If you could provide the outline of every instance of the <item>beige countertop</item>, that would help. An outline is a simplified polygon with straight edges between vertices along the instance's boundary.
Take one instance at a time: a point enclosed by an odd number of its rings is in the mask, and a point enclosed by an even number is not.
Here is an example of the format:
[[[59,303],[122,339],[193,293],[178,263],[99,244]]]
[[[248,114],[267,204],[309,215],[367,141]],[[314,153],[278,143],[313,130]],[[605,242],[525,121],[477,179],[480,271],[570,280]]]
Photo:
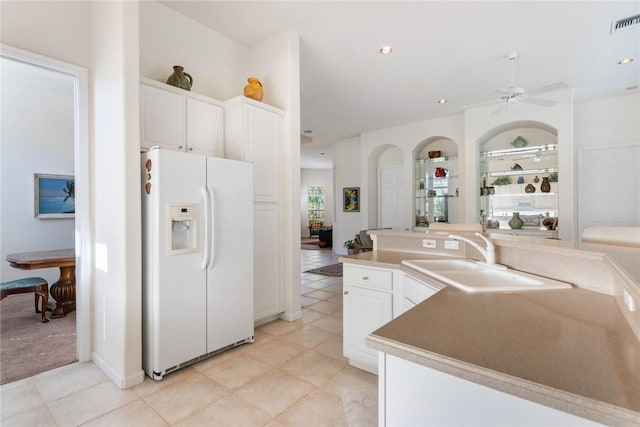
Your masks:
[[[640,343],[622,314],[614,297],[585,289],[473,294],[446,287],[433,296],[374,332],[367,339],[371,347],[450,374],[586,418],[610,425],[640,425]],[[413,253],[375,251],[341,259],[347,263],[406,269],[398,264],[404,259],[420,259],[421,255]]]

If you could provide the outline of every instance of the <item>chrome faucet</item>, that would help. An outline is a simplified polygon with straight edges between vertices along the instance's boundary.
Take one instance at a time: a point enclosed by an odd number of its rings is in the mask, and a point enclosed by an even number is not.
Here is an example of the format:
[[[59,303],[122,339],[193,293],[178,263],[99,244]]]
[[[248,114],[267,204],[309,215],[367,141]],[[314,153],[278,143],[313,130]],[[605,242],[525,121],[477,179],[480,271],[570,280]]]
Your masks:
[[[480,233],[476,232],[475,235],[481,238],[487,245],[486,249],[482,247],[476,242],[465,237],[453,234],[448,234],[450,239],[460,240],[465,242],[471,245],[479,251],[484,257],[486,265],[495,265],[495,247],[491,241],[485,237]]]

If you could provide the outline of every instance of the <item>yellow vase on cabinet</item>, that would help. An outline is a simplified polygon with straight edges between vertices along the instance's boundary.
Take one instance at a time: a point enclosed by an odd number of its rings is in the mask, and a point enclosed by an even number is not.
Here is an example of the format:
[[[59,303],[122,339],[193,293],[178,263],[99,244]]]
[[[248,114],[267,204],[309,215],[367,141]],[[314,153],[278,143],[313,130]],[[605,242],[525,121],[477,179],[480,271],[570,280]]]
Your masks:
[[[248,84],[244,88],[244,96],[258,101],[261,101],[263,97],[263,87],[261,83],[258,78],[254,77],[248,77]]]

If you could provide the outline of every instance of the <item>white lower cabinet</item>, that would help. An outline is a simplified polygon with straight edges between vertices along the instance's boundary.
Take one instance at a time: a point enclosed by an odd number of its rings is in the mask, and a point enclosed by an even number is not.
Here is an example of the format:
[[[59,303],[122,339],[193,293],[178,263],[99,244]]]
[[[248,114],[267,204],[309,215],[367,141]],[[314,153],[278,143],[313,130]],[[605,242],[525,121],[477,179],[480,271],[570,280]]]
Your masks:
[[[343,275],[343,349],[345,357],[349,359],[350,364],[357,367],[373,373],[377,372],[378,351],[368,347],[365,342],[367,335],[393,319],[393,285],[394,271],[385,269],[355,266],[345,264]]]
[[[442,286],[427,283],[407,275],[399,270],[350,264],[344,263],[343,273],[343,351],[350,364],[357,367],[373,373],[377,373],[378,367],[378,352],[366,346],[366,337],[377,329],[436,293]]]
[[[461,426],[476,425],[499,426],[588,426],[601,425],[592,421],[482,385],[391,355],[380,352],[379,361],[379,426]]]
[[[400,298],[397,298],[399,306],[396,310],[398,314],[394,317],[407,311],[436,293],[440,289],[437,287],[429,284],[423,281],[418,280],[408,275],[403,274],[402,279],[402,288],[401,290],[402,294]]]

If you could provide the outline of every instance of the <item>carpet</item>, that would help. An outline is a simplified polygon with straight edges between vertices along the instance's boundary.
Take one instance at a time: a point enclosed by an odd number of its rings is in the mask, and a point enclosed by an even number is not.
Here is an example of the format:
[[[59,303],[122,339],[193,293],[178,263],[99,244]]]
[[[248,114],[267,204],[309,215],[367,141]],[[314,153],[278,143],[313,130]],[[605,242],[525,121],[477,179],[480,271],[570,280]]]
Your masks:
[[[46,316],[51,320],[47,323],[40,323],[41,315],[34,312],[34,293],[9,295],[0,304],[0,384],[4,384],[35,375],[76,361],[76,312],[74,311],[59,319],[50,319],[50,311]]]
[[[343,273],[343,267],[342,263],[339,263],[305,271],[309,273],[324,275],[336,277],[342,277]]]
[[[320,243],[319,239],[305,238],[303,237],[301,240],[301,249],[304,250],[319,250],[324,248],[320,247]]]

